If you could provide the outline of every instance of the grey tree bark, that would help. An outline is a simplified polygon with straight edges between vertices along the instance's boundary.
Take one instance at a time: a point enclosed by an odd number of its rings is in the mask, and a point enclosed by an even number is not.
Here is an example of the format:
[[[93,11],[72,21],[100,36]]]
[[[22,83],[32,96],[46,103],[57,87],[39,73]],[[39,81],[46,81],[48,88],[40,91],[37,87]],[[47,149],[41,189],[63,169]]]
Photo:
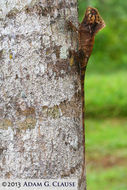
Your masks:
[[[77,35],[68,29],[66,25],[66,17],[73,16],[76,24],[78,21],[77,4],[77,0],[20,0],[11,0],[9,1],[1,0],[0,7],[0,166],[1,170],[0,175],[1,178],[73,178],[79,178],[79,190],[85,190],[85,171],[83,171],[84,158],[83,132],[81,118],[81,96],[80,77],[76,65],[70,65],[68,53],[69,48],[76,49],[77,45]]]

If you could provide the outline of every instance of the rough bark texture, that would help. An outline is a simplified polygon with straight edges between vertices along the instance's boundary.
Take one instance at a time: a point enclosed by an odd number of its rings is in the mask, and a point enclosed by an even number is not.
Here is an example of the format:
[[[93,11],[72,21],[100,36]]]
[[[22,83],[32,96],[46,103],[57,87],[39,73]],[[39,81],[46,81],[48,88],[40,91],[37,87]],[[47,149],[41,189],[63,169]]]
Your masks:
[[[7,1],[1,0],[0,9],[0,169],[1,167],[0,177],[11,178],[58,178],[71,177],[79,179],[79,190],[85,190],[85,178],[83,175],[81,180],[83,157],[83,132],[81,122],[81,94],[80,79],[76,65],[70,66],[68,55],[68,48],[75,49],[77,45],[77,35],[68,30],[65,20],[68,16],[72,15],[77,24],[77,0],[44,0],[40,1],[34,0],[13,0]]]

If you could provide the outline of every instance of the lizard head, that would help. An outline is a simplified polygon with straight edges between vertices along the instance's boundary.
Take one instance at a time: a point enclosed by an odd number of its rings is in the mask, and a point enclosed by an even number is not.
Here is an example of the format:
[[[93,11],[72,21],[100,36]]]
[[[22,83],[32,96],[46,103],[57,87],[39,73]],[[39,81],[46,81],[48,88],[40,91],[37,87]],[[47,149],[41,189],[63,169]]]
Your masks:
[[[82,24],[87,27],[87,28],[91,34],[95,34],[103,28],[105,27],[105,23],[101,16],[100,15],[97,9],[96,8],[88,7],[86,11],[85,16],[83,20]]]

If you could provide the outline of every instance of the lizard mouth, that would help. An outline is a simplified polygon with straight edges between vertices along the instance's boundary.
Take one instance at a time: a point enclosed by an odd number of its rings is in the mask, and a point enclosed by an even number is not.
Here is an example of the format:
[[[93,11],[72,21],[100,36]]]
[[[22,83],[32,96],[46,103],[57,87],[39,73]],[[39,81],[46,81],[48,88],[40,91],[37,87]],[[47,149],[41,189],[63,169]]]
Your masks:
[[[98,24],[97,22],[93,30],[94,32],[94,34],[98,33],[99,31],[103,29],[106,25],[104,21]]]

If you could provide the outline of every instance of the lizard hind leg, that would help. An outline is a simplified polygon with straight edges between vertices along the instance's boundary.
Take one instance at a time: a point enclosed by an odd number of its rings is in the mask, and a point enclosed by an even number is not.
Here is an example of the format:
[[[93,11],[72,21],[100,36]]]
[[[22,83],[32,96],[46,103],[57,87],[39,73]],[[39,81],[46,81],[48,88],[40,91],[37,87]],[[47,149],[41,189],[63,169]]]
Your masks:
[[[69,50],[69,60],[70,66],[75,65],[79,74],[80,74],[80,65],[81,63],[80,64],[81,59],[79,55],[80,55],[78,50],[77,52],[74,50]]]

